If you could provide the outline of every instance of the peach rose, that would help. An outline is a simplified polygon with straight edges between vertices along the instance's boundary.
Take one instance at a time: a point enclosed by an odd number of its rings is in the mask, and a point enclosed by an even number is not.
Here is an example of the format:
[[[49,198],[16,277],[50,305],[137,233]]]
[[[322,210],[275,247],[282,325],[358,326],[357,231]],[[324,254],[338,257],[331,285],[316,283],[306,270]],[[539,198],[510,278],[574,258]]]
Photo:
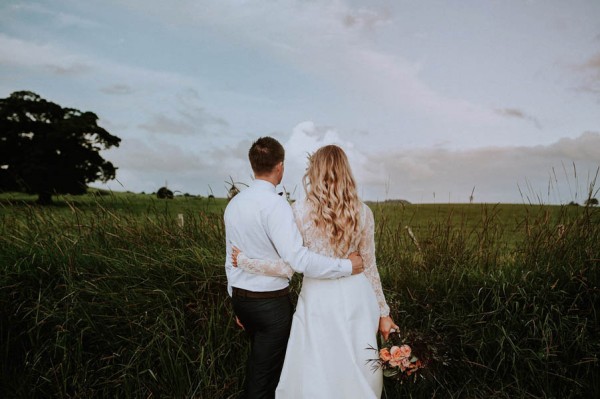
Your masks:
[[[398,361],[402,358],[400,347],[396,346],[392,346],[390,349],[390,353],[392,357],[393,360]]]
[[[380,357],[380,359],[384,361],[385,362],[389,361],[393,358],[392,357],[389,350],[386,348],[384,348],[379,351]]]
[[[412,351],[411,350],[410,346],[406,345],[402,345],[399,349],[400,349],[400,352],[401,356],[406,358],[410,357]]]

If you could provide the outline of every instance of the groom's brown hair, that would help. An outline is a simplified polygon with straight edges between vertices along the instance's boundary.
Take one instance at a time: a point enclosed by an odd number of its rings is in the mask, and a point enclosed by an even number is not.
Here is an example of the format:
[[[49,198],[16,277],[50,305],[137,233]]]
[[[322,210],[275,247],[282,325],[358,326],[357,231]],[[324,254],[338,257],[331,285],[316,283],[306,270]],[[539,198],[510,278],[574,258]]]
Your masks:
[[[262,175],[271,172],[278,163],[284,161],[285,151],[282,145],[278,141],[271,137],[266,136],[258,139],[253,143],[249,151],[249,159],[253,170],[255,174]]]

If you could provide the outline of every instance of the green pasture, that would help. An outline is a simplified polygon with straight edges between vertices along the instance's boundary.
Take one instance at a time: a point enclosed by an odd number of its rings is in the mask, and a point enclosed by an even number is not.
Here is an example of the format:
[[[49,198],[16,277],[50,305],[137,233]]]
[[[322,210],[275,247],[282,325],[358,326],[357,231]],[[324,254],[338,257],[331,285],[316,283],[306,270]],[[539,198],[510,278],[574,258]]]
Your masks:
[[[162,201],[151,195],[95,192],[84,196],[56,196],[54,206],[35,206],[35,197],[11,193],[0,194],[0,398],[87,398],[91,397],[148,398],[235,398],[241,392],[248,341],[233,323],[229,299],[225,291],[223,211],[227,200],[184,196]],[[370,203],[376,219],[377,257],[382,283],[395,320],[401,327],[439,338],[452,362],[435,370],[434,378],[401,384],[386,380],[384,398],[563,398],[600,397],[600,277],[600,208],[519,204],[428,204]],[[296,294],[301,284],[297,275],[292,281]]]

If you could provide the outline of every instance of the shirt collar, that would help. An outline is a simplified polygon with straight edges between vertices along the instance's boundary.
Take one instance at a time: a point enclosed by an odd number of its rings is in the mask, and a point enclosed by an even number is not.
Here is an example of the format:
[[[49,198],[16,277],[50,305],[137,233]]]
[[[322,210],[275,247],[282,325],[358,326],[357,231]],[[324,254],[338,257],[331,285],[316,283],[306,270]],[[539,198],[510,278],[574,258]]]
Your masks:
[[[261,189],[270,191],[274,193],[276,192],[276,187],[272,183],[265,180],[259,179],[255,179],[252,184],[252,187],[255,187]]]

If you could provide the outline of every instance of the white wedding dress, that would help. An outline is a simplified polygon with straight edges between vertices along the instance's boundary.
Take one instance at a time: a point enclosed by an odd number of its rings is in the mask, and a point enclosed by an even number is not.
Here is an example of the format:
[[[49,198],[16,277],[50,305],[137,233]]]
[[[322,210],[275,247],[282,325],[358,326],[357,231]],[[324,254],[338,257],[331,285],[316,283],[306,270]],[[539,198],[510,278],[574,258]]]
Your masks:
[[[328,398],[360,399],[381,398],[383,379],[381,370],[374,370],[368,360],[378,358],[378,352],[368,348],[377,348],[377,335],[379,318],[390,313],[383,294],[375,260],[374,223],[372,211],[363,203],[361,212],[360,241],[356,248],[351,248],[345,256],[354,251],[359,251],[363,259],[365,270],[360,274],[333,280],[321,280],[304,277],[293,321],[284,364],[276,394],[279,399],[301,398],[306,399]],[[297,201],[294,205],[295,218],[304,239],[304,245],[314,252],[331,257],[336,257],[327,237],[310,220],[308,205],[305,201]],[[293,272],[285,262],[248,259],[243,253],[238,256],[238,266],[253,273],[290,276]]]

